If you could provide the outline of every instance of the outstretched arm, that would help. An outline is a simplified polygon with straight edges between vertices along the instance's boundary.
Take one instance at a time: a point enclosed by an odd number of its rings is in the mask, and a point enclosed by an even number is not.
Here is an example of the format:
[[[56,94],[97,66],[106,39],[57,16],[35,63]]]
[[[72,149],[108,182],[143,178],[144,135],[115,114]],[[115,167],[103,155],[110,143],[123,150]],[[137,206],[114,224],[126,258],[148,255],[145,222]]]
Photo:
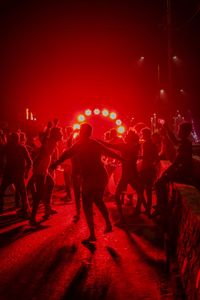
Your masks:
[[[98,140],[100,143],[109,148],[114,149],[120,151],[122,150],[122,146],[123,144],[122,143],[116,144],[114,144],[100,140]]]
[[[28,151],[26,147],[24,147],[24,153],[26,164],[25,178],[28,178],[28,175],[33,163],[32,164],[32,160]]]
[[[102,151],[104,154],[105,155],[116,159],[121,161],[125,161],[125,159],[120,155],[119,155],[115,152],[111,150],[104,146],[105,145],[100,144]]]
[[[70,158],[76,154],[76,145],[73,145],[72,147],[62,153],[62,154],[55,162],[51,164],[50,169],[55,170],[53,169],[57,169],[55,168],[66,160]]]
[[[170,139],[175,145],[178,145],[179,144],[179,140],[177,139],[175,135],[166,123],[162,126],[165,128]]]

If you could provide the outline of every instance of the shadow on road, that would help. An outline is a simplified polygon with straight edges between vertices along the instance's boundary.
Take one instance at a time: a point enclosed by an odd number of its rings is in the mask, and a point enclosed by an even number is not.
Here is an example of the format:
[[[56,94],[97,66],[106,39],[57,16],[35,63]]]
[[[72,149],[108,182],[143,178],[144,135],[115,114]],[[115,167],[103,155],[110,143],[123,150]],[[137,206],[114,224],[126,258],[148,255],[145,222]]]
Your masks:
[[[12,243],[13,243],[17,240],[22,238],[33,233],[37,231],[40,231],[49,228],[50,226],[40,224],[39,226],[35,227],[30,227],[26,225],[23,224],[9,230],[1,234],[0,235],[0,248],[6,247],[7,246]]]

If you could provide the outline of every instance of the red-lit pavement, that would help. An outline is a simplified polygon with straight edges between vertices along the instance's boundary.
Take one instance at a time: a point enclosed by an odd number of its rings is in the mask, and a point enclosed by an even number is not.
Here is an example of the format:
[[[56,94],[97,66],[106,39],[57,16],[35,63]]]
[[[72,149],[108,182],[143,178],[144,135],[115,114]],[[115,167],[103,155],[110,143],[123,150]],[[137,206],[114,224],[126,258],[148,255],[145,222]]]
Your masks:
[[[157,225],[143,214],[137,218],[130,216],[132,210],[130,206],[125,207],[125,211],[128,216],[126,230],[115,227],[112,233],[103,235],[104,226],[101,216],[95,210],[95,220],[98,239],[95,246],[87,247],[81,244],[81,240],[88,235],[84,217],[76,224],[71,221],[74,214],[74,206],[73,202],[66,205],[57,197],[54,204],[59,213],[53,216],[36,229],[27,225],[27,221],[20,221],[13,212],[0,216],[1,233],[0,238],[1,245],[0,252],[0,300],[15,299],[49,299],[53,300],[62,299],[72,300],[91,299],[97,300],[152,299],[184,299],[180,288],[177,288],[176,276],[167,276],[165,269],[165,257],[161,239]],[[108,203],[109,209],[114,222],[116,219],[116,210],[113,203]]]

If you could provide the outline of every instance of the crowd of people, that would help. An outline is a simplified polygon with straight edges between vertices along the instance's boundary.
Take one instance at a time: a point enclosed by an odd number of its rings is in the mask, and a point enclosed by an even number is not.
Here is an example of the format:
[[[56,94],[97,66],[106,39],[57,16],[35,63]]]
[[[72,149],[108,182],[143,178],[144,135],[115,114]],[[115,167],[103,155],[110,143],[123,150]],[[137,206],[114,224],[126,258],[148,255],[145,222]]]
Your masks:
[[[119,217],[118,225],[123,225],[125,221],[122,203],[123,195],[129,184],[137,195],[137,200],[134,215],[141,214],[142,207],[148,217],[155,217],[166,213],[168,200],[168,183],[175,181],[191,183],[192,173],[192,143],[189,138],[192,128],[189,122],[180,123],[178,137],[175,136],[166,123],[162,125],[159,131],[152,133],[150,128],[137,126],[129,128],[124,137],[119,137],[115,129],[111,129],[104,134],[104,138],[96,140],[92,138],[92,126],[87,123],[81,124],[79,132],[74,133],[71,127],[60,129],[57,118],[53,122],[49,122],[44,130],[40,132],[37,138],[27,142],[26,134],[18,130],[9,134],[0,133],[0,173],[1,180],[0,191],[0,215],[4,209],[4,198],[6,190],[11,184],[15,186],[15,203],[19,216],[28,220],[30,226],[37,226],[37,214],[40,203],[44,204],[44,220],[57,212],[52,206],[52,197],[55,181],[55,169],[60,165],[62,166],[66,193],[65,200],[69,201],[72,197],[72,188],[76,208],[75,223],[79,220],[82,206],[89,231],[89,237],[82,242],[92,242],[96,240],[93,209],[94,203],[105,221],[105,233],[112,231],[112,225],[107,207],[104,201],[105,195],[108,195],[107,187],[109,179],[115,170],[117,165],[121,166],[121,176],[117,183],[114,196]],[[160,175],[160,159],[170,160],[170,166]],[[157,204],[152,208],[152,192],[154,188],[157,196]]]

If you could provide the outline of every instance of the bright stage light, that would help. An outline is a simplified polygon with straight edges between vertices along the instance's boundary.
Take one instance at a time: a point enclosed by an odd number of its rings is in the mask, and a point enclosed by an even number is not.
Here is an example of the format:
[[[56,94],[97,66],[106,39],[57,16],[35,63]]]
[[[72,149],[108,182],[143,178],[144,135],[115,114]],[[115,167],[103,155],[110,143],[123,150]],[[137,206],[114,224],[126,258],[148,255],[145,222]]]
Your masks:
[[[107,109],[103,109],[102,111],[102,115],[105,117],[107,117],[109,115],[109,111]]]
[[[163,95],[165,94],[165,90],[164,89],[160,89],[160,94]]]
[[[119,119],[116,120],[116,125],[120,126],[122,123],[123,122]]]
[[[124,126],[120,126],[117,128],[117,132],[120,134],[123,134],[125,131],[125,127]]]
[[[85,116],[82,114],[80,114],[77,118],[78,121],[80,122],[84,122],[85,120]]]
[[[97,108],[95,109],[93,110],[95,111],[93,111],[95,115],[99,115],[100,114],[100,110]]]
[[[116,119],[117,116],[115,112],[111,112],[110,114],[110,118],[113,120]]]
[[[86,116],[90,116],[92,113],[93,112],[89,109],[87,109],[86,111],[85,109],[85,114]]]
[[[80,124],[77,123],[73,125],[73,130],[79,130],[80,128]]]
[[[78,132],[74,132],[73,137],[75,139],[78,137],[79,133]]]

